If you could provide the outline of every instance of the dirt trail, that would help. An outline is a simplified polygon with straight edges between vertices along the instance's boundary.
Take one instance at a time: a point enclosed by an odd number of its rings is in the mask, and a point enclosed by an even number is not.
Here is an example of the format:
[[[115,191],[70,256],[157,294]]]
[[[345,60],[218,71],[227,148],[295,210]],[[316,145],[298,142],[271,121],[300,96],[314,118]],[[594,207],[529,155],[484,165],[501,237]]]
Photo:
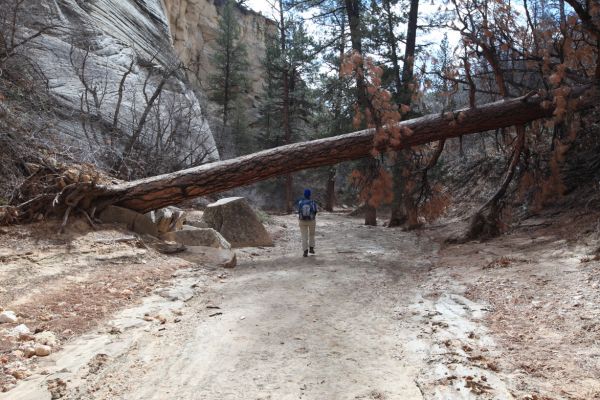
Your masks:
[[[276,248],[244,249],[238,253],[238,267],[227,271],[198,267],[179,270],[173,277],[169,296],[152,294],[140,305],[122,311],[95,331],[69,342],[63,350],[39,361],[44,374],[34,374],[7,394],[0,394],[1,399],[143,399],[512,399],[573,398],[593,398],[598,381],[591,365],[574,373],[587,375],[569,392],[558,392],[569,380],[550,382],[539,376],[529,377],[505,356],[515,356],[506,343],[506,333],[494,329],[499,320],[506,321],[515,310],[502,308],[502,316],[495,311],[505,299],[475,292],[479,284],[491,291],[505,273],[518,274],[512,265],[502,265],[503,270],[488,265],[496,253],[510,254],[510,245],[502,249],[497,243],[458,247],[440,252],[437,244],[424,235],[385,228],[361,226],[360,221],[336,214],[320,215],[317,237],[317,255],[302,259],[298,246],[299,234],[293,217],[275,217],[278,238]],[[520,349],[534,360],[540,357],[524,345]],[[597,357],[598,349],[591,348],[582,357]],[[579,273],[590,272],[587,264]],[[532,275],[531,268],[521,276]],[[518,265],[518,258],[508,263]],[[573,252],[564,256],[572,260]]]

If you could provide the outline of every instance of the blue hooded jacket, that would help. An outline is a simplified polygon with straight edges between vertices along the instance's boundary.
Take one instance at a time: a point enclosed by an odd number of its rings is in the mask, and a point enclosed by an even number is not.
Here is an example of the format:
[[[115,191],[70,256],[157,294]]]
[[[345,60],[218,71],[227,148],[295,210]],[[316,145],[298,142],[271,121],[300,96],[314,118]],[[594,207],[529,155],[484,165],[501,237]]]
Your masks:
[[[315,201],[310,199],[311,195],[311,189],[304,189],[304,199],[298,201],[298,211],[299,219],[304,220],[314,220],[318,211],[317,205]]]

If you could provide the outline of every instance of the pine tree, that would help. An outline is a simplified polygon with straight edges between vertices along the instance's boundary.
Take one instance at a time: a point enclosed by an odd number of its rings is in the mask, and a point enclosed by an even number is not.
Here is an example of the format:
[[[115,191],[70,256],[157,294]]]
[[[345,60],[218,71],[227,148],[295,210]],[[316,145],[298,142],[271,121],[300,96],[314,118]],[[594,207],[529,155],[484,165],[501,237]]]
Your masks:
[[[222,136],[229,126],[232,118],[238,121],[245,119],[244,110],[240,107],[242,103],[238,101],[240,96],[246,89],[246,73],[248,65],[246,48],[240,39],[240,30],[235,13],[236,4],[234,0],[228,0],[223,7],[218,29],[218,34],[216,40],[216,50],[211,59],[217,72],[210,76],[209,90],[211,99],[222,106]],[[235,109],[238,115],[231,116],[234,103],[238,105]],[[235,136],[243,135],[239,125]]]
[[[384,70],[382,82],[382,86],[390,91],[394,96],[394,100],[400,104],[400,95],[403,89],[401,70],[401,60],[402,58],[399,47],[400,42],[405,40],[403,32],[397,32],[398,27],[406,23],[406,12],[399,12],[399,6],[400,0],[383,0],[377,1],[373,0],[371,6],[370,12],[365,14],[367,34],[367,51],[377,55],[381,59]]]
[[[311,79],[315,69],[315,55],[313,51],[314,44],[305,29],[302,22],[294,12],[293,5],[281,0],[279,4],[279,16],[277,36],[272,34],[267,36],[266,54],[264,62],[265,72],[265,83],[259,123],[261,130],[256,139],[260,146],[266,148],[284,144],[289,144],[305,138],[305,131],[308,126],[311,113],[314,103],[313,91],[306,83],[307,79]],[[290,213],[293,207],[292,176],[285,176],[285,208]]]

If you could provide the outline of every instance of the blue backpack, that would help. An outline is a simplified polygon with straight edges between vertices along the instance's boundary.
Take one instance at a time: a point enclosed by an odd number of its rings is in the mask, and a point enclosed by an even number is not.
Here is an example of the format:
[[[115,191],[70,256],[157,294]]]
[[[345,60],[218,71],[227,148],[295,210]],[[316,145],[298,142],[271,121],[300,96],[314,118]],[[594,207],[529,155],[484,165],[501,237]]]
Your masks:
[[[304,220],[313,220],[317,211],[315,202],[312,200],[304,199],[299,201],[298,206],[299,219]]]

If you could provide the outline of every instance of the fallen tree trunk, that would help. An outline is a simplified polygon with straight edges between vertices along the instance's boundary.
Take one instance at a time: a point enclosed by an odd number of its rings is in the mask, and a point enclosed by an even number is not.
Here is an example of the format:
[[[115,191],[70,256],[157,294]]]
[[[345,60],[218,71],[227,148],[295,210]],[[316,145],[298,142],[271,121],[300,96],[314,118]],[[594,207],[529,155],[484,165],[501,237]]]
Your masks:
[[[67,217],[72,209],[82,211],[92,221],[95,211],[112,204],[140,212],[145,212],[180,203],[184,200],[219,192],[257,182],[272,177],[310,168],[336,164],[343,161],[358,159],[370,156],[374,145],[374,129],[368,129],[352,133],[318,140],[287,145],[224,161],[211,163],[180,171],[125,183],[108,184],[106,179],[89,178],[88,173],[81,173],[79,178],[63,187],[62,192],[44,191],[23,203],[8,207],[0,208],[0,223],[23,222],[48,214],[50,202],[54,205],[53,212],[65,211]],[[400,125],[410,131],[397,146],[385,149],[385,143],[379,151],[398,150],[428,143],[499,128],[525,124],[538,119],[552,116],[555,107],[538,94],[491,103],[474,108],[423,117],[401,122]],[[581,88],[570,91],[571,111],[594,103],[595,92]]]
[[[177,203],[188,199],[228,190],[280,175],[305,169],[335,164],[344,161],[369,157],[373,149],[374,129],[360,131],[323,139],[287,145],[228,160],[206,164],[193,168],[116,185],[98,186],[83,195],[84,208],[95,202],[100,208],[111,203],[140,212],[146,212]],[[398,150],[441,140],[510,126],[523,125],[538,119],[553,116],[554,106],[537,94],[487,104],[473,108],[422,117],[401,122],[402,127],[409,128],[412,133],[406,136],[394,150]],[[575,107],[592,102],[584,89],[572,92],[571,98],[576,102]]]

